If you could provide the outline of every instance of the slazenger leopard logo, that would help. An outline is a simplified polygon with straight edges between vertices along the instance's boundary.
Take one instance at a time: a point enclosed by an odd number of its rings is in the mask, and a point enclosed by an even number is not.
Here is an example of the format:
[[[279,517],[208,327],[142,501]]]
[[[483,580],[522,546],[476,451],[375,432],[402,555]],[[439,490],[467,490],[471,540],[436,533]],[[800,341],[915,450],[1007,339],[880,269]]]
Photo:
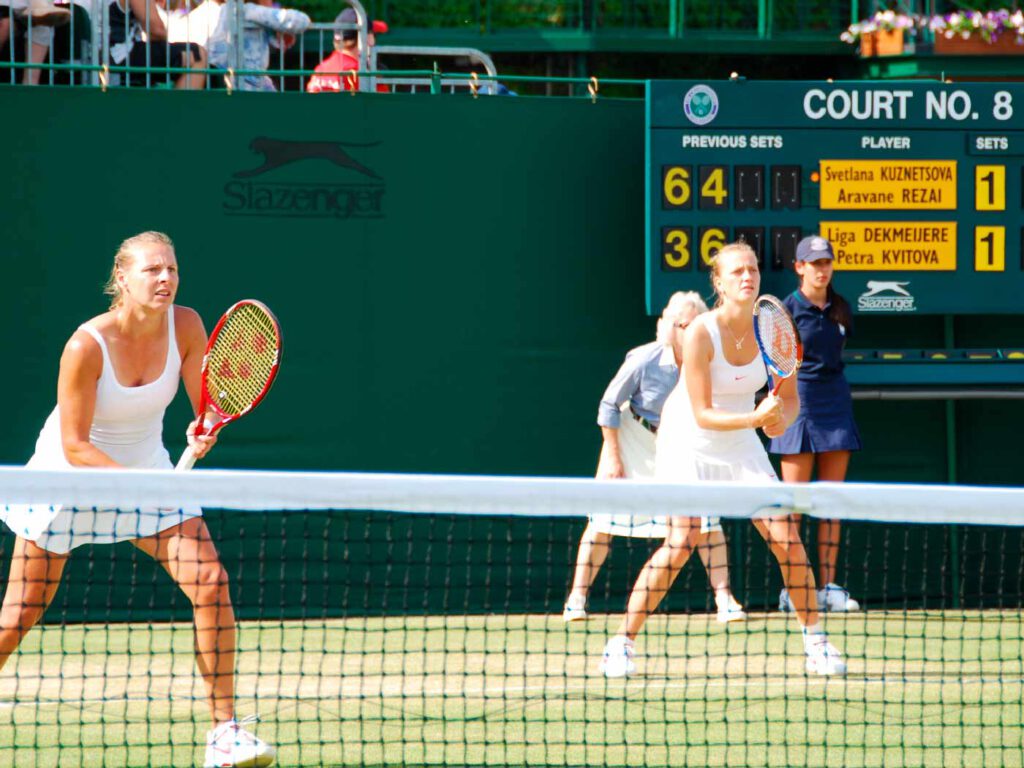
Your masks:
[[[909,282],[883,281],[868,281],[866,285],[868,291],[861,296],[864,297],[870,297],[884,291],[890,291],[905,296],[912,296],[903,286],[909,285]]]
[[[705,125],[713,121],[717,115],[719,107],[719,103],[717,95],[713,89],[706,85],[701,84],[694,86],[688,90],[683,99],[683,106],[684,112],[689,120],[696,125]]]
[[[866,284],[867,289],[858,299],[858,309],[863,312],[911,312],[916,311],[914,296],[904,287],[910,285],[909,281],[904,282],[896,281],[879,281],[869,280]]]
[[[250,142],[250,147],[255,153],[264,155],[264,164],[256,168],[234,173],[235,178],[245,178],[260,175],[288,164],[308,159],[321,159],[343,168],[348,168],[375,179],[380,178],[375,172],[351,157],[346,151],[345,147],[376,147],[379,143],[360,144],[337,142],[292,141],[277,140],[264,137],[257,137]]]
[[[295,141],[256,136],[249,144],[250,150],[264,158],[262,164],[232,173],[234,179],[225,185],[223,209],[228,216],[357,219],[383,218],[382,202],[385,186],[383,178],[360,158],[353,157],[349,150],[371,150],[379,146],[381,142],[359,143],[336,141]],[[296,166],[301,161],[322,161],[344,171],[336,182],[288,179],[309,166],[307,162]],[[291,170],[292,174],[282,173],[282,169]]]

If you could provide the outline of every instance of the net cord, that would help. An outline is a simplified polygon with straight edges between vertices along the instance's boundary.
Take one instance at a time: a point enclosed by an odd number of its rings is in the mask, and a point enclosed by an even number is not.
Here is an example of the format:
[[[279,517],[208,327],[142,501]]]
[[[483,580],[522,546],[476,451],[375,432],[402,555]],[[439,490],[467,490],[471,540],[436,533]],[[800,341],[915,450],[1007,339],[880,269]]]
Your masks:
[[[550,517],[576,517],[602,513],[611,514],[689,516],[709,515],[742,518],[797,512],[819,518],[889,522],[1024,526],[1024,488],[911,484],[829,483],[769,483],[704,482],[689,484],[594,479],[410,474],[204,470],[184,474],[166,470],[31,470],[20,467],[0,467],[0,498],[3,504],[60,504],[128,509],[198,505],[210,508],[257,511],[274,510],[373,510],[415,513],[516,515]]]

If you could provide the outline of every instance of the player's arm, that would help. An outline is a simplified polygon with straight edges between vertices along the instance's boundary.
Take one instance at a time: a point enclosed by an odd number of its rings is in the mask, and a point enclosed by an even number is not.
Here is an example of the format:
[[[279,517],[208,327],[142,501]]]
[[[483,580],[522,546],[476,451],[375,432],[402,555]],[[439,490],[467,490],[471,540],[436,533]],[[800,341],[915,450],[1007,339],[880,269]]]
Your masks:
[[[766,436],[770,438],[781,436],[796,419],[800,410],[800,401],[796,382],[797,378],[795,375],[784,379],[780,386],[777,398],[782,408],[782,419],[776,423],[765,425],[763,429]]]
[[[97,393],[97,384],[102,372],[103,356],[99,345],[87,332],[79,330],[69,340],[62,353],[58,378],[57,393],[62,446],[65,457],[72,466],[97,467],[115,467],[120,466],[112,457],[90,442],[90,431],[94,415]]]
[[[696,423],[703,429],[722,431],[756,428],[779,422],[782,417],[778,400],[767,398],[754,411],[747,413],[736,413],[713,408],[710,364],[714,354],[714,349],[709,333],[702,323],[694,323],[687,328],[684,337],[683,350],[685,380]]]
[[[199,406],[201,395],[201,377],[202,363],[207,343],[207,336],[201,318],[194,310],[184,307],[175,307],[175,325],[177,340],[181,357],[181,376],[194,413],[196,417],[189,425],[186,432],[188,443],[193,449],[198,459],[204,456],[216,442],[216,434],[195,435],[196,424],[205,415],[196,413]]]

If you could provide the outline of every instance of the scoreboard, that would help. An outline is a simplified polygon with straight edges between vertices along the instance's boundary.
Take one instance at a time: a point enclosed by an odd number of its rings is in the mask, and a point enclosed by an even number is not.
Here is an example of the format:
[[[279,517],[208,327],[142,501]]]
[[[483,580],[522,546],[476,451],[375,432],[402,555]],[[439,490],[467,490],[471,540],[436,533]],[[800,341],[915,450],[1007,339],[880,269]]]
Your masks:
[[[726,81],[649,81],[646,100],[646,302],[648,314],[658,314],[674,290],[693,290],[710,295],[709,267],[716,251],[725,243],[744,240],[755,249],[762,265],[762,291],[785,296],[797,285],[792,265],[797,241],[816,233],[831,241],[836,255],[834,284],[857,313],[894,314],[1021,313],[1024,305],[1024,83],[869,82],[760,82],[738,79]]]

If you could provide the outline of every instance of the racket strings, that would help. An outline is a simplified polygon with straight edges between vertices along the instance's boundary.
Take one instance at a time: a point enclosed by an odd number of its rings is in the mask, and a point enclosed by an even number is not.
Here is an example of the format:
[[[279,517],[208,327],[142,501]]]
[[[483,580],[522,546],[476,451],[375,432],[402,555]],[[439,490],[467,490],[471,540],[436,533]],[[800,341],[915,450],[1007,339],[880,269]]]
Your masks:
[[[206,376],[209,400],[225,415],[238,415],[245,412],[260,397],[273,375],[280,345],[276,323],[259,306],[247,304],[239,307],[225,320],[210,350]]]
[[[782,372],[789,373],[795,370],[798,365],[796,340],[791,320],[784,309],[768,302],[764,302],[759,305],[756,320],[760,337],[763,341],[765,350],[775,367]]]

